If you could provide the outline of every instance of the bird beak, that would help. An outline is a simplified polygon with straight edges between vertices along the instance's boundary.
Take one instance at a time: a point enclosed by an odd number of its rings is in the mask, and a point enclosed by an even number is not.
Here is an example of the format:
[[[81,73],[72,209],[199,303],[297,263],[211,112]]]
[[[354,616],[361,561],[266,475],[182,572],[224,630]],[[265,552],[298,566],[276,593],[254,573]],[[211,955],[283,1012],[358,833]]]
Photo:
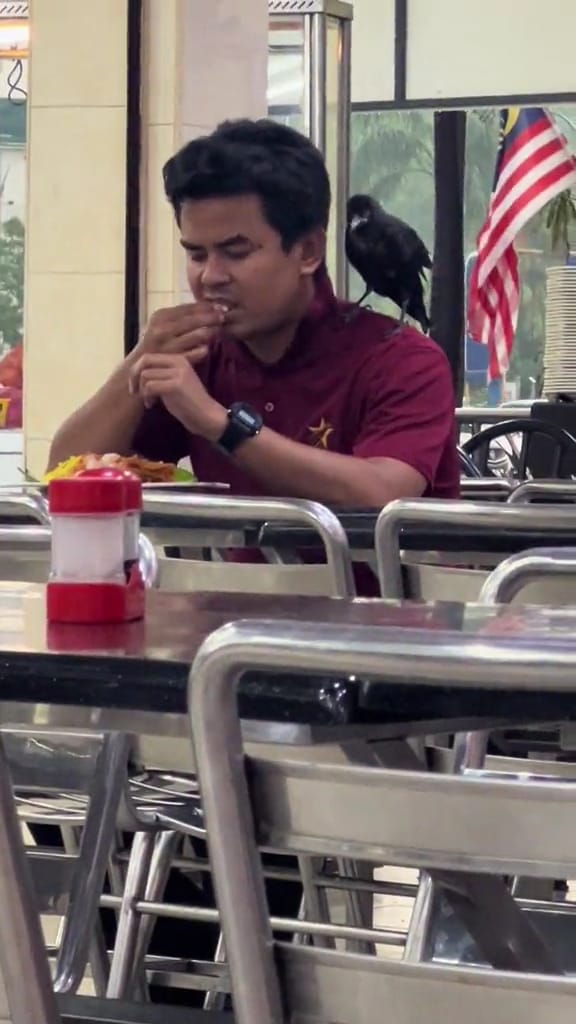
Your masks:
[[[353,216],[351,221],[350,226],[352,230],[356,230],[360,226],[366,223],[368,219],[366,216],[362,216],[357,214]]]

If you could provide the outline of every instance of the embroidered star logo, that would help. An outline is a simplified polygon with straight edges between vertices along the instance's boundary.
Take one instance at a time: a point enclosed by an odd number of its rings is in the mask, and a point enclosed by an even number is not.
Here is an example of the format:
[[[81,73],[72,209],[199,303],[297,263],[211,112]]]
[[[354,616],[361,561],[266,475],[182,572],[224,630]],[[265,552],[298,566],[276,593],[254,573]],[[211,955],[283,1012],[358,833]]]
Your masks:
[[[308,428],[309,431],[313,439],[313,446],[324,449],[328,449],[328,440],[334,429],[323,416],[318,426]]]

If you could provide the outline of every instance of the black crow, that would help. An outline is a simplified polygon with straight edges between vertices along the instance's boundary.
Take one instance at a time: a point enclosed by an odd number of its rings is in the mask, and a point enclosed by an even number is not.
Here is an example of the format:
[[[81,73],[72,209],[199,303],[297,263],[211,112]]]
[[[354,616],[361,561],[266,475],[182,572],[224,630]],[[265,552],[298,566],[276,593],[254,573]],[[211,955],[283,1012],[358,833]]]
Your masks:
[[[373,292],[383,297],[389,298],[401,308],[401,323],[407,314],[420,323],[424,332],[428,332],[430,324],[423,297],[423,278],[425,268],[431,269],[432,263],[428,250],[414,229],[399,219],[385,212],[376,200],[366,195],[354,195],[348,201],[345,245],[348,261],[365,281],[366,289],[358,305]]]

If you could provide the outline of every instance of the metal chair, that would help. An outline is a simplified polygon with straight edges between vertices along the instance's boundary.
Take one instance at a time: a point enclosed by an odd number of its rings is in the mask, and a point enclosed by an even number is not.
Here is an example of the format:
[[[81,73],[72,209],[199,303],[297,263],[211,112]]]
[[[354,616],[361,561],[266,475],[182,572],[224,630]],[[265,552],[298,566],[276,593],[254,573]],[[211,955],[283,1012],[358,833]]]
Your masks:
[[[231,498],[215,496],[147,496],[145,506],[148,532],[157,545],[194,547],[194,532],[208,535],[215,545],[238,544],[245,525],[269,522],[306,525],[313,528],[326,555],[326,565],[236,565],[232,563],[170,558],[161,560],[161,586],[186,590],[201,588],[235,590],[249,572],[251,592],[327,593],[335,597],[349,597],[355,594],[350,554],[345,534],[337,517],[321,505],[297,500]],[[145,786],[149,793],[156,791],[157,801],[150,815],[160,833],[155,838],[149,833],[136,835],[128,868],[116,943],[112,959],[108,995],[115,998],[126,998],[142,989],[142,969],[154,924],[154,915],[137,910],[138,903],[160,902],[179,843],[184,835],[205,839],[203,812],[194,779],[179,779],[180,787],[175,794],[161,783],[154,772],[147,772]],[[329,916],[325,890],[321,885],[322,859],[299,858],[299,870],[304,896],[301,913],[320,922]],[[366,903],[355,892],[345,892],[348,919],[358,922],[366,915]],[[206,1007],[215,1008],[223,1004],[225,992],[207,992]],[[338,864],[342,876],[356,874],[356,866],[344,857]],[[219,942],[216,957],[222,962],[225,952]],[[214,528],[216,519],[220,523],[219,532]],[[205,973],[210,973],[210,965],[204,964]],[[321,935],[315,941],[326,942]],[[194,871],[194,862],[187,865]]]
[[[147,535],[160,551],[160,588],[169,590],[315,594],[337,596],[348,596],[355,593],[349,549],[345,533],[336,515],[318,503],[294,499],[259,499],[193,494],[189,495],[146,495],[144,501],[143,526]],[[219,552],[244,547],[246,524],[255,535],[257,526],[268,522],[308,526],[318,537],[319,548],[325,552],[326,564],[283,564],[269,551],[270,563],[226,561]],[[210,562],[194,555],[208,548],[219,558]],[[171,553],[176,548],[181,550],[185,557],[173,557]],[[251,547],[259,547],[255,537]]]
[[[28,847],[27,853],[40,913],[62,918],[61,939],[55,951],[54,988],[56,992],[75,992],[84,978],[89,955],[97,991],[104,992],[108,974],[107,954],[98,937],[98,910],[111,851],[114,845],[126,784],[131,741],[124,734],[57,736],[45,730],[20,732],[3,729],[1,734],[20,820],[27,824],[56,824],[62,831],[63,849]]]
[[[55,957],[54,987],[57,992],[74,992],[83,979],[89,954],[96,991],[105,992],[108,976],[107,952],[98,933],[98,908],[110,856],[127,787],[129,739],[126,735],[62,737],[50,730],[13,731],[7,728],[1,732],[21,824],[30,825],[49,824],[59,828],[62,839],[61,848],[40,849],[36,846],[28,847],[28,857],[41,914],[62,917],[61,936],[57,948],[52,951]],[[49,573],[50,529],[48,525],[0,525],[0,575],[5,579],[44,582]],[[17,519],[43,507],[30,495],[9,497],[3,493],[0,497],[0,517],[8,509],[11,517]],[[146,586],[154,585],[157,574],[156,551],[142,534],[139,539],[140,562]]]
[[[563,481],[543,479],[544,480],[529,480],[520,484],[512,490],[508,499],[511,504],[526,504],[537,501],[550,503],[561,502],[567,502],[576,500],[576,481],[562,480]]]
[[[496,501],[500,502],[508,500],[518,485],[514,481],[506,480],[502,478],[492,477],[484,478],[479,476],[474,478],[461,478],[460,487],[460,492],[461,498],[468,500],[483,501]]]
[[[571,1023],[576,997],[576,980],[563,976],[559,958],[514,901],[499,875],[519,873],[540,877],[572,871],[576,862],[576,830],[571,812],[576,791],[559,780],[489,779],[469,773],[455,777],[361,766],[327,766],[284,759],[245,756],[234,690],[241,672],[254,666],[271,671],[307,669],[322,672],[336,666],[358,677],[411,683],[417,663],[419,684],[448,679],[454,685],[539,688],[543,679],[532,653],[508,643],[411,632],[405,637],[386,629],[349,629],[260,622],[231,625],[209,638],[196,658],[189,684],[190,720],[211,845],[211,856],[231,974],[237,1024],[279,1024],[299,1020],[357,1024],[359,1007],[365,1024],[380,1023],[385,1005],[399,1023],[425,1019],[432,1024],[463,1018],[473,1024],[521,1022],[538,1024],[547,1017],[557,1024]],[[495,969],[390,961],[332,950],[301,948],[274,942],[265,902],[257,843],[289,850],[327,851],[429,869]],[[548,685],[574,686],[576,659],[572,651],[544,658]]]
[[[531,443],[535,437],[542,436],[555,443],[551,456],[550,473],[555,477],[561,476],[562,464],[568,455],[576,455],[576,439],[567,431],[553,423],[544,420],[517,418],[503,421],[492,425],[475,434],[462,445],[463,450],[473,461],[479,469],[482,476],[492,475],[489,464],[491,457],[491,445],[519,434],[521,439],[519,448],[510,440],[505,452],[510,464],[510,473],[504,473],[522,480],[526,479]]]
[[[490,732],[482,731],[457,735],[449,752],[435,746],[430,750],[430,760],[438,769],[460,772],[474,771],[492,777],[497,773],[544,779],[552,777],[576,781],[576,764],[567,762],[565,755],[560,759],[551,752],[546,756],[527,753],[539,745],[533,733],[525,728],[515,731],[516,755],[488,753]],[[576,549],[542,549],[518,553],[503,561],[490,575],[481,589],[479,602],[488,605],[507,604],[523,596],[527,589],[543,580],[558,578],[569,583],[576,593]],[[416,903],[419,919],[419,940],[411,949],[412,957],[421,958],[479,959],[478,951],[445,905],[429,877],[421,881]],[[572,945],[574,940],[573,917],[562,915],[562,909],[554,900],[554,883],[549,880],[535,882],[517,877],[512,884],[512,890],[517,897],[532,900],[526,907],[556,946]],[[506,747],[507,735],[494,734],[498,745]],[[567,969],[573,970],[574,965],[569,957],[566,962]],[[538,911],[533,906],[534,900],[538,900]]]
[[[398,599],[451,600],[476,601],[490,570],[515,548],[533,547],[539,543],[571,546],[576,540],[576,510],[571,505],[553,506],[465,502],[419,499],[393,501],[379,515],[375,531],[375,544],[381,592],[383,597]],[[552,603],[571,598],[571,589],[556,581],[539,582],[530,599],[543,603],[552,598]],[[415,535],[415,553],[402,553],[403,535],[411,530]]]
[[[461,476],[465,478],[478,479],[482,479],[482,473],[467,453],[458,445],[457,452]]]

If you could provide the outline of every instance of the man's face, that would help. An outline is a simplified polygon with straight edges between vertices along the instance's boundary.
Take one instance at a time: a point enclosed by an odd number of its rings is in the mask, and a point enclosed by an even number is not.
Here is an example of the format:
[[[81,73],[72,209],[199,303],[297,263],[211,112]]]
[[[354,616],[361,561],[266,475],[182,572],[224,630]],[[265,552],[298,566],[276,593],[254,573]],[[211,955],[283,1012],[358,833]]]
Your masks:
[[[240,340],[254,338],[274,332],[300,315],[307,284],[322,258],[323,237],[320,231],[316,237],[297,242],[287,253],[282,247],[281,238],[265,219],[259,198],[253,195],[188,201],[183,204],[180,219],[181,241],[187,255],[187,276],[192,293],[197,300],[211,301],[229,307],[226,330]]]

